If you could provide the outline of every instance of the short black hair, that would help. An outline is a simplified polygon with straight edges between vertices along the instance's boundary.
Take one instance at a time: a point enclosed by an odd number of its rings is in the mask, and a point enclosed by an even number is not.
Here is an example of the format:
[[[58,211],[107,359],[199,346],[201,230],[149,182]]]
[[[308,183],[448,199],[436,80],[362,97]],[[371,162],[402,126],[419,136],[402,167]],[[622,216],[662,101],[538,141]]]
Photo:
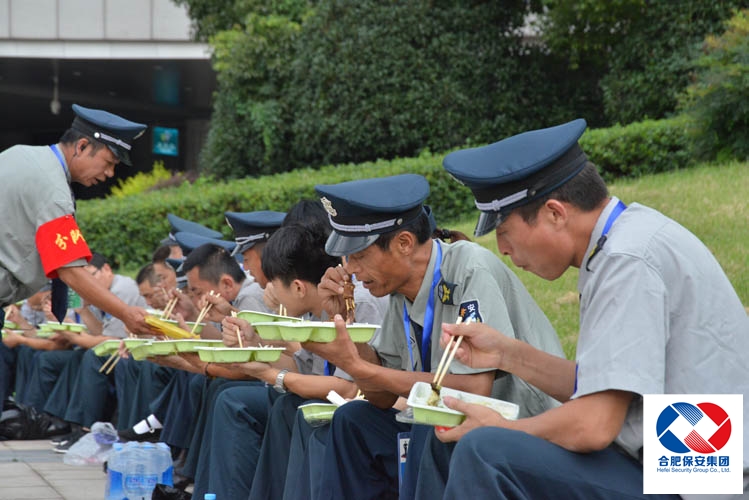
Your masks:
[[[153,263],[149,263],[140,269],[136,277],[136,283],[139,285],[147,281],[152,286],[156,286],[160,282],[160,278],[156,272],[155,267]]]
[[[287,286],[295,279],[299,279],[318,285],[328,268],[336,266],[339,262],[338,258],[328,255],[325,251],[326,234],[319,232],[315,232],[310,228],[297,224],[292,224],[282,227],[274,233],[268,241],[262,255],[262,270],[269,281],[278,278]]]
[[[108,262],[105,256],[97,252],[93,252],[92,257],[88,264],[97,268],[98,269],[102,269],[103,266],[108,263]]]
[[[399,234],[406,231],[412,233],[416,238],[418,243],[422,244],[431,239],[432,233],[432,225],[426,212],[423,209],[422,212],[413,220],[405,224],[396,230],[381,234],[374,244],[383,250],[387,250],[392,240]]]
[[[171,251],[171,245],[161,245],[152,253],[152,262],[165,262],[170,255]]]
[[[571,179],[551,192],[534,200],[529,203],[515,208],[511,212],[517,212],[526,223],[533,224],[540,209],[548,200],[553,199],[571,204],[584,212],[590,212],[600,206],[609,196],[608,190],[595,165],[588,160],[582,170]]]
[[[314,200],[308,199],[303,199],[291,207],[284,219],[281,227],[287,226],[293,224],[299,224],[311,229],[314,234],[323,234],[326,239],[333,229],[329,220],[328,215],[319,199]]]
[[[235,258],[231,256],[227,250],[218,245],[207,243],[192,250],[182,264],[182,270],[186,274],[194,268],[198,267],[198,275],[201,279],[209,282],[217,285],[222,275],[227,274],[233,278],[235,282],[241,283],[245,280],[245,275]]]
[[[59,143],[69,145],[76,143],[79,140],[84,138],[89,140],[92,146],[90,153],[92,155],[105,146],[102,142],[100,142],[88,135],[72,128],[69,128],[64,132],[59,141]]]

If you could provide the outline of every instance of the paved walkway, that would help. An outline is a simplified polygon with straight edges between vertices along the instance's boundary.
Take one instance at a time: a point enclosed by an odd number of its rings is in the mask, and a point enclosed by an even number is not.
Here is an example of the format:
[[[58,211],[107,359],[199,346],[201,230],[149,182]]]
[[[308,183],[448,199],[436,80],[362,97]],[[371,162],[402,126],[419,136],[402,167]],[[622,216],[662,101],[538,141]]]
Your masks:
[[[48,440],[38,440],[36,441],[0,441],[0,499],[7,500],[33,499],[38,500],[100,500],[104,498],[106,477],[101,466],[71,466],[63,463],[62,455],[54,453]]]

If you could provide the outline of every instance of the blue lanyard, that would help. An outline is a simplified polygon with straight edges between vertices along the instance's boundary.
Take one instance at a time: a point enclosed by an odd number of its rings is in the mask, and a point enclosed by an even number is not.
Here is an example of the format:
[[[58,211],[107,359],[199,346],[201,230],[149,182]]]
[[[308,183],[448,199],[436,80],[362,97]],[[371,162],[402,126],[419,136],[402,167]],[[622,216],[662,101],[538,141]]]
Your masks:
[[[422,333],[421,357],[422,359],[422,372],[425,366],[424,358],[431,355],[429,350],[434,318],[434,291],[436,287],[441,279],[441,271],[442,251],[439,242],[437,242],[437,253],[434,266],[433,278],[430,290],[429,299],[426,308]],[[410,320],[405,302],[404,301],[403,314],[403,320],[405,333],[412,369],[416,370],[413,354],[413,349],[410,334]]]
[[[62,167],[67,179],[68,175],[68,170],[65,163],[64,159],[56,144],[55,145],[51,145],[49,146],[50,148],[58,159]]]
[[[586,270],[590,271],[589,265],[590,263],[603,247],[607,239],[607,235],[613,223],[618,217],[627,207],[620,199],[610,214],[605,224],[602,232],[586,263]]]

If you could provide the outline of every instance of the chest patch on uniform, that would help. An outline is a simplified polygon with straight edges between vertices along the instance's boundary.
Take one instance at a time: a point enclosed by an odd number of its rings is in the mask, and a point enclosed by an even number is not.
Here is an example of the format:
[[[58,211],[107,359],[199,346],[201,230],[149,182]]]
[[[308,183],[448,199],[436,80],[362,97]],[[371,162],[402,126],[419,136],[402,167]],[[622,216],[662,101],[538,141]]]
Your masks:
[[[455,288],[457,287],[457,284],[447,282],[443,279],[438,283],[437,290],[438,297],[441,303],[449,305],[455,305],[453,300]]]
[[[478,300],[470,300],[472,301],[461,302],[459,309],[459,315],[462,319],[462,322],[466,322],[468,320],[472,318],[474,322],[483,322],[480,312],[479,304]]]

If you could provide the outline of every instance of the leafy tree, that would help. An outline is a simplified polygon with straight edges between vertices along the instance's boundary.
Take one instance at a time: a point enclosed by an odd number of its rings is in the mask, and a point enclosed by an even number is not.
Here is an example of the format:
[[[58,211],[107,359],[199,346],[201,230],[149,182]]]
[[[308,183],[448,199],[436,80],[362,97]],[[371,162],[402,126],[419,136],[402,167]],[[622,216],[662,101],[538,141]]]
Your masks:
[[[693,135],[697,152],[702,157],[723,159],[733,157],[741,159],[749,158],[749,10],[745,9],[736,13],[726,24],[728,28],[721,37],[708,36],[703,46],[704,55],[697,62],[699,70],[695,80],[689,87],[682,101],[683,108],[692,116],[695,127]]]
[[[745,4],[747,0],[680,0],[668,1],[628,0],[546,0],[548,15],[544,30],[546,43],[559,55],[566,54],[572,66],[600,72],[600,87],[602,91],[607,121],[611,123],[628,123],[648,118],[662,118],[673,112],[677,105],[677,97],[687,86],[700,43],[707,34],[722,31],[722,22],[730,16],[732,8]]]
[[[526,1],[430,1],[384,2],[372,0],[333,0],[320,3],[304,24],[297,48],[289,94],[295,107],[292,144],[297,164],[320,164],[414,155],[423,149],[441,151],[468,143],[486,143],[525,129],[566,120],[576,116],[575,107],[583,97],[583,89],[573,88],[573,95],[558,92],[572,81],[551,76],[544,64],[554,65],[553,57],[523,43],[520,31],[527,9]],[[565,76],[571,72],[557,63]]]
[[[172,0],[176,5],[187,6],[188,14],[193,21],[196,39],[205,42],[222,31],[238,28],[243,28],[248,15],[254,13],[261,16],[272,15],[280,15],[292,18],[298,18],[306,9],[305,2],[299,2],[295,0]]]

